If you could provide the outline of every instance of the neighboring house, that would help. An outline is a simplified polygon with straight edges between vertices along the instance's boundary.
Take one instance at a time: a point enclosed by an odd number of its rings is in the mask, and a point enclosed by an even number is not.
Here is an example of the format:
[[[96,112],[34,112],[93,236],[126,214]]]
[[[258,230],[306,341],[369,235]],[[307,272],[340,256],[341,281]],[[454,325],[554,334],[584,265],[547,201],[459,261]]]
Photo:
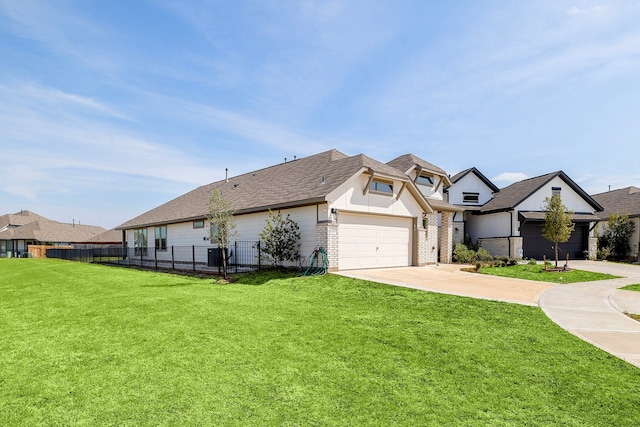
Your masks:
[[[122,231],[114,229],[110,229],[98,234],[94,235],[89,238],[78,243],[77,247],[81,245],[85,247],[114,246],[122,246],[123,239],[123,235]]]
[[[551,259],[554,255],[553,244],[542,236],[545,214],[543,208],[546,198],[556,194],[560,194],[563,204],[574,213],[571,218],[575,224],[575,228],[568,242],[560,244],[560,253],[563,258],[568,253],[571,259],[584,258],[586,253],[591,257],[595,257],[597,248],[597,240],[591,231],[598,220],[596,213],[603,211],[602,207],[562,171],[559,171],[514,183],[494,193],[492,198],[480,207],[467,212],[465,224],[465,231],[473,241],[478,243],[494,255],[501,255],[517,258],[529,258],[540,259],[544,256]],[[461,185],[456,188],[457,194],[468,192],[478,183],[474,179],[467,189]]]
[[[611,214],[615,213],[622,214],[627,214],[635,225],[634,232],[630,240],[630,244],[632,255],[638,258],[638,254],[640,250],[640,188],[631,186],[629,187],[597,194],[591,196],[605,209],[597,214],[601,225],[605,224]]]
[[[414,165],[401,170],[363,155],[348,156],[336,150],[329,151],[291,161],[202,186],[124,223],[116,228],[124,231],[125,239],[131,251],[143,258],[154,245],[154,256],[170,256],[171,247],[190,246],[209,245],[208,203],[213,190],[218,189],[235,210],[237,241],[258,241],[260,232],[264,229],[269,210],[280,211],[284,216],[288,215],[299,224],[301,236],[300,255],[306,257],[319,247],[326,249],[330,270],[436,264],[439,246],[437,225],[438,209],[432,206],[432,199],[425,197],[414,177],[407,174],[407,170],[418,171],[419,159],[410,159]],[[423,190],[432,196],[440,191],[437,181],[447,176],[439,171],[430,171],[435,179],[430,193],[427,188]],[[206,262],[206,252],[199,252],[198,262]],[[443,250],[445,261],[449,261],[451,249]],[[450,249],[451,241],[443,243]]]
[[[19,213],[0,216],[0,257],[21,256],[28,252],[28,245],[40,245],[63,246],[84,241],[105,231],[102,227],[86,225],[62,223],[50,220],[26,210]]]
[[[491,181],[476,168],[472,167],[458,173],[450,178],[451,184],[445,190],[446,200],[450,203],[462,207],[465,211],[456,213],[453,218],[454,232],[454,244],[464,242],[467,236],[466,227],[467,218],[475,211],[480,210],[482,205],[491,200],[494,194],[500,191]]]

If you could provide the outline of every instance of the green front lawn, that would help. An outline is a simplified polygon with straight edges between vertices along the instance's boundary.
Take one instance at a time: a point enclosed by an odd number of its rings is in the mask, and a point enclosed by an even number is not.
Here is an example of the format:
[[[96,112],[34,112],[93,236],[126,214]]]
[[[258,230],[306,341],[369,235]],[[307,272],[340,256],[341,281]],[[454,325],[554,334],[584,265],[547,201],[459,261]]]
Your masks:
[[[308,278],[280,277],[271,273],[249,275],[230,285],[213,284],[212,280],[53,260],[5,259],[0,261],[0,416],[3,425],[460,425],[498,425],[629,426],[640,421],[640,370],[578,339],[551,322],[539,308],[431,293],[328,275]]]
[[[528,264],[519,265],[504,267],[484,267],[479,271],[484,274],[538,281],[557,283],[572,283],[593,281],[613,279],[620,277],[607,274],[590,272],[579,270],[573,270],[565,272],[559,272],[545,271],[542,264],[532,265]]]

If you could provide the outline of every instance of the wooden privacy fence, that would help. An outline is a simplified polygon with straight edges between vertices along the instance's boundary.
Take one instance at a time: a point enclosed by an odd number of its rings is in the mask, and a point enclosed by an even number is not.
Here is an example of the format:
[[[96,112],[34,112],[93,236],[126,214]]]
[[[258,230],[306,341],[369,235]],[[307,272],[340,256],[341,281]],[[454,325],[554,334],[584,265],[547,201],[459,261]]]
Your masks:
[[[73,246],[63,246],[41,245],[28,245],[28,250],[27,250],[31,257],[38,258],[47,258],[47,249],[73,249]]]

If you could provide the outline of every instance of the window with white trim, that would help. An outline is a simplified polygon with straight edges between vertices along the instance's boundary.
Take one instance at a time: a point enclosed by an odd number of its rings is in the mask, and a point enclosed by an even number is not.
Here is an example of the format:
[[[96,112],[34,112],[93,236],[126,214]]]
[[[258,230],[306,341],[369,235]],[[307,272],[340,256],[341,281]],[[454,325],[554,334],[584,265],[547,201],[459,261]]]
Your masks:
[[[197,229],[204,228],[204,220],[195,220],[197,221],[193,221],[193,229]]]
[[[561,187],[552,187],[552,196],[556,195],[560,196],[561,194]]]
[[[389,194],[393,194],[393,183],[387,181],[383,181],[375,179],[371,182],[370,186],[370,190],[374,192]]]
[[[134,229],[133,234],[134,232],[134,255],[147,255],[147,228],[142,228],[140,229]]]
[[[163,226],[159,226],[155,227],[155,246],[156,250],[166,250],[167,248],[167,226],[165,225]]]
[[[418,184],[428,186],[432,186],[434,182],[433,177],[431,176],[424,175],[420,175],[416,180],[416,184]]]

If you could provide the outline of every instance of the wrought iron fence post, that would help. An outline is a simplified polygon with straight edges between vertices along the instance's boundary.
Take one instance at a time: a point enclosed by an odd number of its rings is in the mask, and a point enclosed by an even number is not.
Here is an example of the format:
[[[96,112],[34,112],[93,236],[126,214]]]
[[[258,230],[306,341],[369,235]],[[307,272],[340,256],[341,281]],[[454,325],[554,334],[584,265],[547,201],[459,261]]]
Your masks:
[[[158,246],[154,247],[154,256],[155,266],[155,270],[159,269],[158,268],[157,251],[157,247]]]
[[[195,256],[195,245],[192,245],[192,255],[193,271],[196,271]]]
[[[261,241],[259,241],[257,242],[258,256],[258,271],[261,270]]]
[[[172,266],[172,270],[175,270],[175,265],[174,250],[174,246],[171,246],[171,250]]]

